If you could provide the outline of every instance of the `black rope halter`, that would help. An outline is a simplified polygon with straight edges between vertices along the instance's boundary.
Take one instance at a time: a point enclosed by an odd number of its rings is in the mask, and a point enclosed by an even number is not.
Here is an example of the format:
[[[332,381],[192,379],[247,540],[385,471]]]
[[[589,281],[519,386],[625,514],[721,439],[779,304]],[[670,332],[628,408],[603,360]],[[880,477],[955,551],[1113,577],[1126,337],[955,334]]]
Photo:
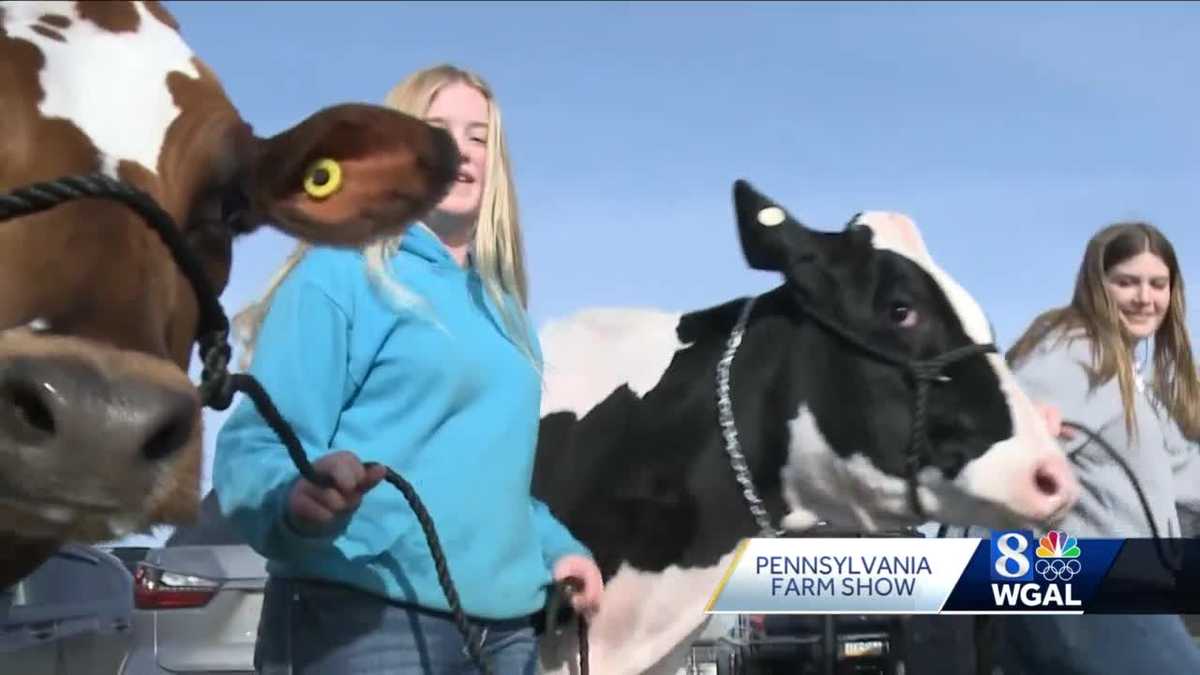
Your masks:
[[[836,321],[809,307],[799,304],[801,311],[820,327],[877,360],[901,369],[909,376],[915,388],[913,404],[913,416],[905,462],[909,501],[915,514],[922,519],[929,517],[921,503],[918,492],[918,470],[932,460],[932,449],[928,434],[928,397],[932,385],[950,379],[943,374],[947,367],[972,356],[998,352],[995,343],[973,343],[954,348],[929,359],[907,359],[871,345]]]
[[[943,371],[952,364],[975,355],[997,352],[996,344],[968,344],[950,350],[930,359],[906,359],[871,345],[838,322],[797,301],[798,308],[818,326],[875,359],[899,368],[908,374],[915,388],[913,415],[905,464],[908,499],[916,516],[923,519],[928,517],[919,497],[918,470],[931,460],[931,446],[928,436],[928,396],[932,383],[948,381]],[[717,369],[717,401],[718,415],[732,467],[760,531],[760,536],[773,537],[783,533],[770,524],[770,519],[756,490],[740,446],[730,398],[729,368],[743,339],[756,298],[751,297],[744,301]]]
[[[282,416],[263,387],[253,376],[243,373],[230,373],[229,321],[203,268],[171,216],[149,195],[123,182],[100,173],[66,177],[34,184],[0,195],[0,222],[41,212],[78,199],[95,198],[116,200],[137,212],[159,236],[194,290],[200,308],[196,339],[203,368],[198,388],[203,406],[220,411],[230,407],[235,393],[241,391],[249,396],[267,423],[283,443],[300,474],[307,480],[320,487],[334,487],[331,476],[316,472],[289,423]],[[432,519],[411,484],[388,467],[384,479],[401,491],[417,518],[425,535],[441,586],[455,623],[465,642],[471,658],[484,674],[492,672],[482,654],[482,640],[474,637],[453,581]],[[587,674],[587,637],[585,621],[579,616],[578,624],[583,675]],[[572,590],[564,584],[552,588],[552,593],[568,593]]]

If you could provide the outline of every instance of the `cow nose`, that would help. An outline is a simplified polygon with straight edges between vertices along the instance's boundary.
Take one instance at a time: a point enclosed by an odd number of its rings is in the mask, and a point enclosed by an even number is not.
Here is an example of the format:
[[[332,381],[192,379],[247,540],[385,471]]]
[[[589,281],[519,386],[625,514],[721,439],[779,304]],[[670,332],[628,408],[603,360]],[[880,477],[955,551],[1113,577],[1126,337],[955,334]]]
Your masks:
[[[103,453],[101,462],[125,460],[156,462],[169,457],[188,443],[196,421],[197,400],[192,392],[128,376],[108,377],[99,369],[83,361],[54,356],[12,359],[0,364],[0,447],[12,441],[32,451],[59,452],[82,460],[84,454]]]
[[[1036,493],[1048,498],[1053,498],[1061,492],[1061,478],[1050,464],[1042,463],[1035,468],[1034,480]]]
[[[1040,519],[1055,519],[1061,516],[1065,510],[1073,504],[1076,498],[1073,478],[1070,467],[1065,457],[1057,452],[1034,462],[1023,491],[1035,516]]]

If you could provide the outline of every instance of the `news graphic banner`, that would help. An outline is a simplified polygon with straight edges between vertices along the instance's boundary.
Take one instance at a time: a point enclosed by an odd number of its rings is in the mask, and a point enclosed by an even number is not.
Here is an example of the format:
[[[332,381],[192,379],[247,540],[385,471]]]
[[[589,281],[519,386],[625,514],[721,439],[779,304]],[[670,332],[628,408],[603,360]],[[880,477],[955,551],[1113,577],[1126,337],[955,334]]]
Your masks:
[[[708,613],[873,614],[1200,613],[1200,540],[1104,539],[1077,539],[1064,530],[1052,530],[1039,537],[1027,530],[994,531],[989,538],[779,538],[743,540],[709,602]]]

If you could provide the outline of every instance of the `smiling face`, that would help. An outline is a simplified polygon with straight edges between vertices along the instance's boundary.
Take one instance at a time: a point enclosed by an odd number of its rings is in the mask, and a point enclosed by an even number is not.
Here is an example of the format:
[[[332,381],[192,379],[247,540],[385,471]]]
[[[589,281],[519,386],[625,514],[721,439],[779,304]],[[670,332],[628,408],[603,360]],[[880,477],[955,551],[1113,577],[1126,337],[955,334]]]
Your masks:
[[[460,163],[455,182],[448,193],[435,209],[441,215],[462,221],[473,221],[478,214],[486,185],[486,174],[489,133],[489,102],[477,88],[462,82],[454,82],[441,88],[434,96],[426,112],[425,120],[433,126],[445,129],[456,142],[460,155]]]
[[[1144,251],[1108,268],[1104,281],[1105,289],[1117,310],[1119,321],[1132,338],[1139,340],[1147,338],[1154,334],[1162,324],[1170,307],[1171,287],[1170,270],[1161,257],[1148,251]]]

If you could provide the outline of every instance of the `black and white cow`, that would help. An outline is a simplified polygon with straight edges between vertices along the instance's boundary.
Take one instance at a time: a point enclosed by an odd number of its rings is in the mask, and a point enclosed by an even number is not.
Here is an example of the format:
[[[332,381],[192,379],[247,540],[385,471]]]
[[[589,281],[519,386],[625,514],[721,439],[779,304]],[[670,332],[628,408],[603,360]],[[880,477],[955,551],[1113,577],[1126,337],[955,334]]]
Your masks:
[[[855,349],[847,340],[813,323],[803,308],[812,308],[871,345],[911,359],[930,358],[964,345],[992,343],[992,330],[976,301],[932,261],[913,222],[901,215],[878,212],[859,214],[843,232],[810,231],[742,181],[733,192],[743,252],[752,268],[782,272],[784,284],[756,298],[730,369],[730,396],[739,446],[772,525],[796,531],[819,523],[876,532],[933,521],[1001,527],[1053,523],[1073,504],[1079,488],[1067,462],[999,354],[977,353],[948,366],[930,391],[925,415],[929,451],[915,476],[924,517],[913,511],[905,466],[913,420],[914,387],[903,370]],[[685,314],[623,309],[591,309],[547,325],[542,332],[546,383],[534,491],[596,554],[608,586],[601,611],[589,627],[591,672],[604,675],[677,672],[688,645],[706,624],[703,609],[740,540],[761,532],[735,475],[717,413],[717,369],[746,298]],[[575,672],[573,630],[542,641],[543,672]]]

